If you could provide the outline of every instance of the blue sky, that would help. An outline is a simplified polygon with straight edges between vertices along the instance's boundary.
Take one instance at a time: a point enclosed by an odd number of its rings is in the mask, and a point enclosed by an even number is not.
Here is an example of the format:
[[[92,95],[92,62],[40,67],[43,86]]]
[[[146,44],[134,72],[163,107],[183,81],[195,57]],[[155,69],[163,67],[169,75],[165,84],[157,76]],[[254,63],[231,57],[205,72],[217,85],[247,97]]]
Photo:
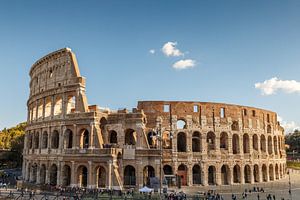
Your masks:
[[[258,0],[244,1],[179,1],[173,0],[157,1],[135,0],[101,1],[57,1],[13,0],[9,1],[0,1],[0,44],[1,102],[0,128],[9,127],[27,119],[26,103],[29,93],[29,69],[36,60],[50,52],[68,46],[76,53],[82,75],[87,78],[87,93],[89,103],[114,109],[135,107],[138,100],[184,100],[222,102],[252,106],[276,111],[286,123],[295,126],[300,124],[299,104],[300,44],[300,1],[262,1]],[[182,55],[168,57],[162,49],[167,42],[173,42],[173,51],[178,50]],[[191,60],[195,66],[185,69],[174,69],[173,64],[181,60]],[[254,83],[262,83],[268,81],[256,89]],[[267,87],[268,95],[262,93]],[[149,53],[152,49],[156,53]]]

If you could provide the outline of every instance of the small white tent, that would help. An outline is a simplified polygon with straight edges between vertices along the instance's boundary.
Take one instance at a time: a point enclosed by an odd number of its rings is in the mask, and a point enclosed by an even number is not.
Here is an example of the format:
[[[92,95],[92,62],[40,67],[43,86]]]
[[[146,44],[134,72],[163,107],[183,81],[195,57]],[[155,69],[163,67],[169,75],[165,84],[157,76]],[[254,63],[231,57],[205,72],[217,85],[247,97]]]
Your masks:
[[[153,189],[149,188],[146,186],[144,187],[138,190],[140,191],[138,192],[149,193],[153,191]]]

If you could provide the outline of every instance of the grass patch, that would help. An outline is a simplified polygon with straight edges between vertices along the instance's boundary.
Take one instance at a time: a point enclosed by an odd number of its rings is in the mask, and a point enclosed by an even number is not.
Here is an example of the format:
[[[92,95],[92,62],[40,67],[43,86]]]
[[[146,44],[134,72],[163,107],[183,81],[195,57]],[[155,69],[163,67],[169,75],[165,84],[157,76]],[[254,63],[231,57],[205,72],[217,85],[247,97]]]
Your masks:
[[[300,170],[300,162],[288,161],[287,162],[287,167],[290,168],[298,170]]]

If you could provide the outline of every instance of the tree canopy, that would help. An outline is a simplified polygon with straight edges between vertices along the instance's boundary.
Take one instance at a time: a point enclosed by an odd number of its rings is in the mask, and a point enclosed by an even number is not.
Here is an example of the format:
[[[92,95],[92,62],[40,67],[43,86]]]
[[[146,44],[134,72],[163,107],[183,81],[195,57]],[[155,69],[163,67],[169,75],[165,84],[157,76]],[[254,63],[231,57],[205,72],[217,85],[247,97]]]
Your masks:
[[[292,133],[288,133],[290,134],[286,135],[285,140],[287,145],[288,144],[290,146],[289,151],[293,151],[300,152],[300,131],[298,130],[296,130]]]

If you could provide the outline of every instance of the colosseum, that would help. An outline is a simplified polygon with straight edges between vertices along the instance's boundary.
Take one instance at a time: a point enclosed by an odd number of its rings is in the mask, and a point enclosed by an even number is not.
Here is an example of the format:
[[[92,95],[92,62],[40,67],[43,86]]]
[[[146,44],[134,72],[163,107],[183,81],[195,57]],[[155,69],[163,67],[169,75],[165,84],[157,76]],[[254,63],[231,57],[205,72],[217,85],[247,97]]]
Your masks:
[[[277,113],[270,111],[251,107],[219,103],[172,101],[141,101],[131,111],[124,109],[114,111],[102,108],[96,105],[89,105],[85,93],[85,78],[81,76],[75,55],[68,47],[49,54],[40,59],[30,68],[30,95],[27,103],[28,109],[28,125],[26,129],[22,173],[25,182],[44,185],[96,188],[116,188],[120,189],[133,188],[138,189],[145,185],[151,187],[164,186],[175,187],[179,185],[184,186],[229,185],[250,184],[280,180],[286,175],[286,155],[284,143],[284,131],[277,120]]]

